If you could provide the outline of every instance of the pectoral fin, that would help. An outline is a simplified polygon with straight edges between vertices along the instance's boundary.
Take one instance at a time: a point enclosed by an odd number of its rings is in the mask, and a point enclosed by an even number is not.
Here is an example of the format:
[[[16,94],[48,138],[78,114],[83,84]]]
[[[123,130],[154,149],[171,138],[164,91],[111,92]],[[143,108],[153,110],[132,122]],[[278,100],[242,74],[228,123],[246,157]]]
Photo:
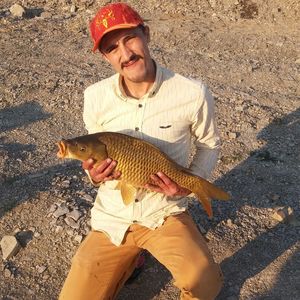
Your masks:
[[[127,205],[131,203],[135,198],[136,192],[137,192],[136,188],[131,185],[126,183],[122,181],[120,181],[117,186],[119,188],[120,188],[121,193],[124,204]]]

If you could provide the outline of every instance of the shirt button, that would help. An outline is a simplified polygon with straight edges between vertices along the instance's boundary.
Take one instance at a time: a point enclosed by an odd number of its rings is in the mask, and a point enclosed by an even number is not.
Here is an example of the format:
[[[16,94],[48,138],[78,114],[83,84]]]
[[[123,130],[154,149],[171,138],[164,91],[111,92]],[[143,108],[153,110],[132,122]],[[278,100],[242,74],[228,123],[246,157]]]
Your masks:
[[[138,106],[140,109],[143,105],[142,104],[138,104]]]
[[[135,127],[135,131],[139,131],[139,128],[137,127]]]
[[[138,202],[140,201],[137,199],[135,199],[136,204]]]

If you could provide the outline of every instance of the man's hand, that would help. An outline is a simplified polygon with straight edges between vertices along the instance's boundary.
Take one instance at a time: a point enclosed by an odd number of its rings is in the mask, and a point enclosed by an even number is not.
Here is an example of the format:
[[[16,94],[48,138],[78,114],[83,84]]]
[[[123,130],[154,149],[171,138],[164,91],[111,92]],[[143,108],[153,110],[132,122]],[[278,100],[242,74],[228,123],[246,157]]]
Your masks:
[[[150,175],[151,179],[154,183],[144,185],[146,189],[147,188],[153,191],[162,193],[168,196],[185,196],[190,195],[191,191],[187,189],[180,186],[163,173],[162,172],[158,172],[157,174]]]
[[[121,172],[114,169],[116,168],[117,162],[109,158],[100,163],[97,167],[94,167],[95,163],[94,159],[89,159],[85,161],[83,161],[82,165],[83,169],[87,170],[89,172],[90,176],[95,183],[104,182],[110,180],[118,179],[121,175]]]

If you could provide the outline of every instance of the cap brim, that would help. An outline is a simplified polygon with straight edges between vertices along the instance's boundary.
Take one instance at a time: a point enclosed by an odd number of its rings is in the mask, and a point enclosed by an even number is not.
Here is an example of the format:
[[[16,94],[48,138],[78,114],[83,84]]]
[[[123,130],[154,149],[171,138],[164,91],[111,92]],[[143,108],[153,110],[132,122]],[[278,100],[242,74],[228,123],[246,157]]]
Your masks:
[[[101,38],[98,39],[94,44],[94,46],[92,50],[94,53],[99,47],[99,45],[101,41],[105,34],[106,34],[112,31],[119,29],[133,28],[143,24],[144,23],[135,23],[130,24],[126,23],[128,24],[119,24],[111,27],[104,31],[104,32]]]

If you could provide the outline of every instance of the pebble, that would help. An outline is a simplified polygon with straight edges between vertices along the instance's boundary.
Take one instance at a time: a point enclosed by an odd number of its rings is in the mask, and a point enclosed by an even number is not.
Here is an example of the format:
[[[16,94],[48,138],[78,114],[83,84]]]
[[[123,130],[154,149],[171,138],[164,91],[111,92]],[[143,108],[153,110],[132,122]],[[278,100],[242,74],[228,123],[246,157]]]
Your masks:
[[[34,235],[32,235],[36,238],[38,238],[42,235],[38,232],[34,232]]]
[[[283,207],[285,208],[281,208],[276,211],[275,212],[272,216],[272,218],[280,222],[284,222],[293,223],[293,222],[295,219],[293,209],[290,207]]]
[[[83,236],[81,235],[76,235],[74,239],[74,240],[80,244],[82,242],[83,238]]]
[[[59,217],[67,214],[68,212],[69,214],[69,210],[68,207],[64,206],[65,205],[60,205],[62,206],[59,206],[53,214],[53,215],[55,218],[59,218]]]
[[[59,225],[57,227],[56,225],[55,232],[55,233],[59,233],[63,231],[63,227]]]
[[[56,204],[52,204],[49,210],[50,213],[56,212],[54,211],[57,209],[57,205]]]
[[[234,224],[233,223],[231,219],[227,219],[226,224],[228,227],[232,228]]]
[[[46,11],[47,12],[42,12],[40,16],[40,18],[45,19],[51,19],[52,18],[52,14],[51,13]]]
[[[4,277],[8,278],[12,276],[12,272],[8,269],[6,268],[4,271]]]
[[[68,188],[70,185],[70,180],[65,180],[61,183],[62,187]]]
[[[94,198],[91,196],[87,194],[83,194],[82,197],[82,199],[83,197],[85,201],[86,199],[86,201],[91,203],[94,202]]]
[[[47,269],[47,266],[37,266],[36,268],[38,273],[41,274]]]
[[[75,5],[73,5],[75,4],[71,5],[70,10],[71,13],[75,13],[77,9]]]
[[[0,243],[2,251],[2,255],[4,260],[8,259],[17,254],[21,248],[21,246],[15,236],[11,236],[7,235],[3,237]]]
[[[236,139],[237,137],[237,133],[233,132],[229,132],[228,135],[229,138],[232,139]]]
[[[20,5],[19,4],[15,4],[11,6],[9,10],[10,10],[11,14],[16,17],[23,17],[25,14],[26,13],[24,8]]]
[[[300,64],[300,58],[298,58],[295,62],[296,64]]]
[[[77,224],[72,218],[68,217],[67,216],[64,220],[66,224],[70,226],[71,228],[75,229],[79,229],[80,226],[78,222]]]
[[[67,214],[67,217],[69,217],[73,219],[74,221],[78,221],[78,220],[82,215],[82,214],[79,210],[75,209],[73,210]]]

